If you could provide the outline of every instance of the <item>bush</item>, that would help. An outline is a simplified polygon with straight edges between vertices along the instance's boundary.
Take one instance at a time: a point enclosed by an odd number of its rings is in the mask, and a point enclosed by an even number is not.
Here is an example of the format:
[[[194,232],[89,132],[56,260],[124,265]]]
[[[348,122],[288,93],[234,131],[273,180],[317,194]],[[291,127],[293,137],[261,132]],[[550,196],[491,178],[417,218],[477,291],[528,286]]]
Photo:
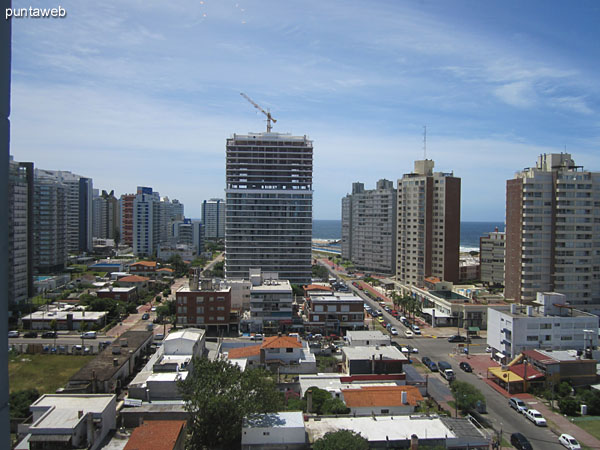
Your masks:
[[[559,399],[558,406],[561,413],[570,416],[576,415],[578,411],[579,405],[576,399],[570,396]]]
[[[10,394],[9,398],[10,416],[12,418],[27,418],[30,414],[29,407],[33,402],[39,398],[40,394],[36,389],[25,389],[27,390],[16,391]]]

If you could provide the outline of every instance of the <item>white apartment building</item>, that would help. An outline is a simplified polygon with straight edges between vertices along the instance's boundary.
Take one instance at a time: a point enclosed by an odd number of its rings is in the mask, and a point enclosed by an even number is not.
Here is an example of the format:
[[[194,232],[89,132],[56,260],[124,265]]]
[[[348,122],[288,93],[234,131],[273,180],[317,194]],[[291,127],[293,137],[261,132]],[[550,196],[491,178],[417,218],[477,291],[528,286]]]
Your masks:
[[[396,191],[391,181],[380,179],[373,190],[364,190],[364,183],[352,183],[352,193],[342,199],[342,258],[353,262],[358,269],[389,274],[394,274],[396,261],[396,222],[397,218],[396,205]]]
[[[261,331],[268,325],[280,328],[292,325],[293,297],[293,293],[291,285],[289,281],[279,279],[276,273],[263,272],[259,269],[250,269],[249,273],[251,285],[250,292],[250,309],[251,331]]]
[[[426,277],[434,276],[446,281],[458,282],[459,276],[460,208],[461,179],[456,177],[451,173],[433,172],[434,160],[422,160],[414,162],[414,171],[398,180],[397,205],[397,257],[396,274],[399,282],[422,287]]]
[[[480,277],[481,281],[490,285],[504,285],[505,246],[505,242],[506,232],[499,232],[497,228],[494,232],[488,233],[480,238]]]
[[[552,350],[566,350],[570,349],[581,350],[588,346],[598,346],[598,316],[575,309],[567,303],[565,295],[557,293],[537,293],[537,299],[533,304],[528,306],[512,304],[509,311],[502,311],[491,307],[488,311],[488,325],[487,343],[493,350],[493,357],[506,363],[525,350],[535,349]]]
[[[135,255],[144,256],[152,255],[157,251],[160,240],[160,196],[158,192],[153,192],[152,188],[148,187],[138,187],[136,196],[133,203],[133,249]]]
[[[266,272],[277,272],[281,278],[297,284],[309,284],[311,277],[312,203],[313,194],[312,187],[313,149],[312,142],[307,137],[276,133],[258,133],[245,135],[235,135],[227,140],[226,167],[225,272],[227,278],[246,278],[251,268],[260,268]]]
[[[203,201],[201,214],[201,218],[205,231],[205,237],[208,239],[223,239],[225,236],[225,200],[216,198],[211,198],[213,199]]]
[[[590,172],[576,165],[569,153],[539,155],[536,166],[517,173],[514,179],[507,181],[505,297],[520,302],[532,302],[536,297],[536,292],[551,291],[563,293],[571,305],[586,311],[600,311],[600,256],[597,250],[600,246],[600,172]]]

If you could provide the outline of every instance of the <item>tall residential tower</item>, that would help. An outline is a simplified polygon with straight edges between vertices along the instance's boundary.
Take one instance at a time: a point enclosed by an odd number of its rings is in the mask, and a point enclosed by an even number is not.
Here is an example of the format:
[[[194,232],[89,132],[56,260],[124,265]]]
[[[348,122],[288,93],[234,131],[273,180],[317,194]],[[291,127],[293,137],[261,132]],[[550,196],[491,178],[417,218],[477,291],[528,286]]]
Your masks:
[[[204,200],[202,204],[201,218],[204,229],[205,238],[210,239],[223,239],[225,236],[225,200],[214,198],[209,200]]]
[[[225,250],[226,254],[225,273],[227,278],[248,278],[250,268],[259,268],[264,272],[277,272],[280,279],[286,279],[293,283],[306,284],[311,280],[312,197],[313,144],[307,137],[276,133],[258,133],[245,135],[235,135],[227,140],[226,153],[226,209]]]

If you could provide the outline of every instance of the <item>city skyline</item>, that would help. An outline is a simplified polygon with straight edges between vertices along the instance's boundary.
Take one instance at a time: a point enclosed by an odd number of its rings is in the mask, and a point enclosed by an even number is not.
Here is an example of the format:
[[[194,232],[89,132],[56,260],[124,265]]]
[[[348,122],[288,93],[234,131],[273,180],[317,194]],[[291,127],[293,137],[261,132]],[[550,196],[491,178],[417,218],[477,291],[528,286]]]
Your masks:
[[[411,170],[413,161],[423,157],[423,125],[427,125],[427,157],[436,161],[436,170],[453,173],[462,179],[462,220],[501,221],[505,215],[505,182],[543,153],[566,151],[589,170],[598,170],[598,91],[594,78],[598,70],[599,6],[591,1],[572,4],[515,1],[479,4],[466,1],[402,3],[386,2],[258,2],[140,3],[125,5],[110,0],[94,7],[66,1],[67,19],[13,19],[12,153],[16,161],[33,161],[36,167],[86,174],[99,189],[115,190],[118,195],[134,192],[137,185],[149,186],[185,203],[188,217],[200,217],[201,200],[224,197],[225,139],[236,133],[265,131],[264,117],[238,94],[244,91],[278,120],[272,131],[306,135],[314,142],[314,219],[340,219],[340,202],[354,181],[372,185],[381,177],[395,181]],[[31,6],[46,6],[39,0]]]

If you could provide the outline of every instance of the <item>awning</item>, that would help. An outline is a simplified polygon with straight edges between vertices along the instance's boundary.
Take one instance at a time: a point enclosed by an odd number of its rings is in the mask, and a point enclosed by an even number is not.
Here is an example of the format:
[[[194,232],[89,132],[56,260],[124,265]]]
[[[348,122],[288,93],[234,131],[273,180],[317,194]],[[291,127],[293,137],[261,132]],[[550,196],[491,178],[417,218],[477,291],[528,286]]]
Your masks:
[[[436,310],[434,309],[436,308],[422,308],[422,313],[427,314],[431,316],[435,315],[436,319],[439,318],[446,318],[453,317],[449,315]]]
[[[509,370],[504,370],[500,367],[495,367],[488,368],[488,372],[494,376],[508,383],[523,381],[523,378]]]
[[[479,332],[480,330],[480,328],[475,326],[471,327],[468,327],[468,331],[471,332]]]
[[[505,355],[504,354],[500,352],[496,352],[494,356],[496,357],[494,358],[501,359],[505,357]]]

